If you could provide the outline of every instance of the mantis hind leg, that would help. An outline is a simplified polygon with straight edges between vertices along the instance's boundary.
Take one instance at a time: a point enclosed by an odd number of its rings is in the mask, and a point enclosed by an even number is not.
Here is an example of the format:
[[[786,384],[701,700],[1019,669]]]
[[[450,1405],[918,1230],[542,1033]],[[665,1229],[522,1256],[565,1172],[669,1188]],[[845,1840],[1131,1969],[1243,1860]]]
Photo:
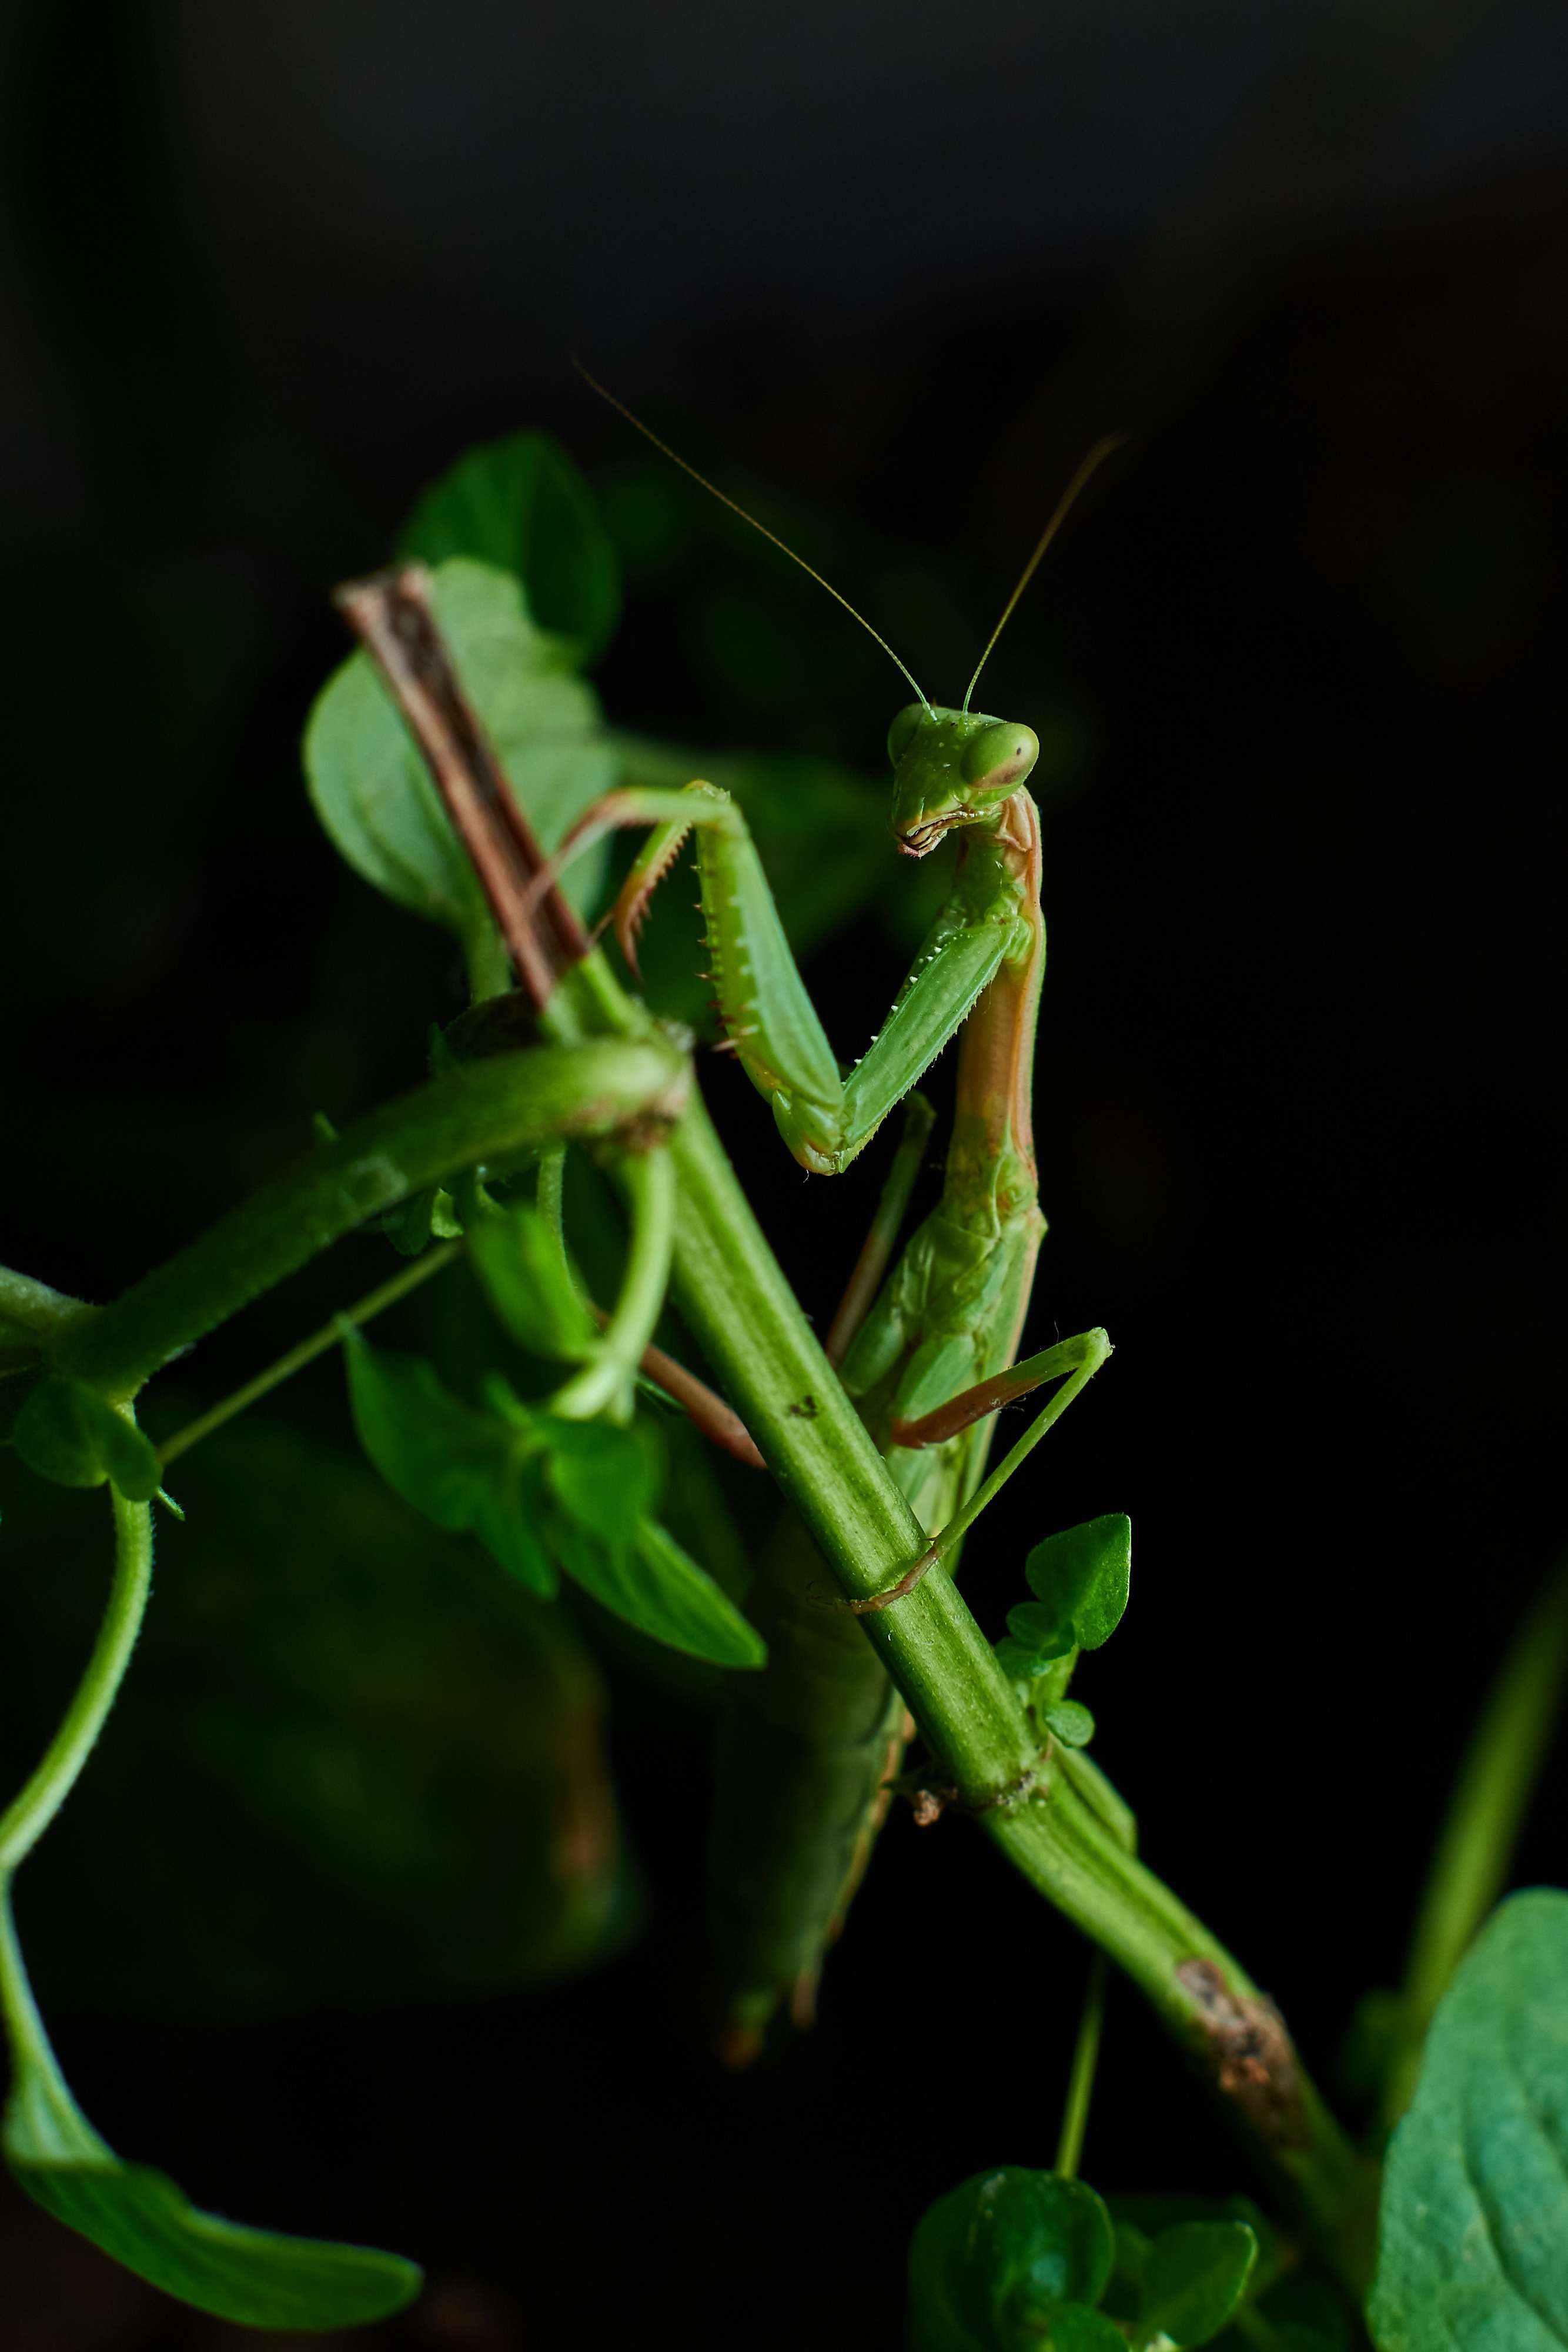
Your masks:
[[[1106,1332],[1097,1328],[1061,1342],[965,1391],[917,1421],[894,1423],[893,1443],[912,1450],[946,1443],[1003,1405],[1053,1380],[1062,1383],[1009,1453],[894,1585],[864,1599],[843,1601],[842,1608],[854,1614],[874,1613],[912,1592],[933,1566],[954,1548],[1113,1352]]]

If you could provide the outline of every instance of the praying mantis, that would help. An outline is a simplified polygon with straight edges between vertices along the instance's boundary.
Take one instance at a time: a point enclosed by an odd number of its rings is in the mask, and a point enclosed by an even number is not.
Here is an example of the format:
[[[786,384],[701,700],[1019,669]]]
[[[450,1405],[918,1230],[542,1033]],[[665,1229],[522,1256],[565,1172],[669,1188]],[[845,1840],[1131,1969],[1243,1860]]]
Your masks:
[[[733,2063],[751,2057],[779,2007],[810,2022],[821,1966],[869,1856],[909,1729],[903,1704],[852,1614],[894,1604],[939,1557],[953,1562],[965,1529],[1111,1353],[1103,1329],[1080,1334],[1015,1363],[1045,1225],[1039,1205],[1031,1118],[1031,1071],[1045,955],[1040,815],[1027,787],[1040,746],[1030,728],[969,709],[980,672],[1040,559],[1114,436],[1097,444],[1076,471],[1032,552],[957,708],[932,705],[887,642],[823,579],[763,526],[756,525],[862,623],[916,691],[889,729],[893,835],[902,853],[919,859],[956,831],[960,850],[954,885],[870,1049],[841,1072],[793,959],[741,810],[727,794],[699,780],[679,792],[635,787],[611,793],[580,820],[534,887],[542,894],[568,859],[615,827],[651,828],[607,919],[633,973],[639,929],[685,841],[695,835],[708,957],[726,1042],[772,1108],[780,1135],[800,1165],[817,1174],[841,1173],[906,1097],[906,1134],[826,1350],[931,1543],[893,1586],[864,1601],[822,1605],[815,1550],[794,1530],[761,1563],[749,1609],[768,1643],[769,1664],[730,1700],[722,1738],[709,1903],[723,2014],[720,2051]],[[955,1034],[960,1036],[953,1126],[941,1198],[886,1274],[932,1115],[913,1089]],[[1051,1381],[1061,1385],[999,1469],[981,1486],[996,1410]],[[596,383],[609,403],[714,496],[728,500]]]

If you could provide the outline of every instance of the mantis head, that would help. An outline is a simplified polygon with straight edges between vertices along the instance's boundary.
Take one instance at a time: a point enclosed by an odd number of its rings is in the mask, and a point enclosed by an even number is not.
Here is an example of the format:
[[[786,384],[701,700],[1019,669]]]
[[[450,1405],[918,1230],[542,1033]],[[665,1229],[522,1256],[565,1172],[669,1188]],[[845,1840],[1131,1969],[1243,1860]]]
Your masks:
[[[1040,747],[1036,734],[1026,725],[1000,720],[988,715],[913,703],[898,712],[888,732],[888,752],[895,773],[892,828],[904,854],[924,857],[951,827],[994,824],[1003,803],[1021,787],[1037,761]]]

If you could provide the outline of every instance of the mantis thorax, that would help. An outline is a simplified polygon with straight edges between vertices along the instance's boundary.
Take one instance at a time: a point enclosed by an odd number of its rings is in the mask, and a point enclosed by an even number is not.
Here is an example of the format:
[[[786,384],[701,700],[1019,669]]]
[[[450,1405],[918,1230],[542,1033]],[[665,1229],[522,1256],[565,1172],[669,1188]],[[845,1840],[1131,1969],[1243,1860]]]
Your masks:
[[[926,855],[955,826],[994,825],[1004,803],[1020,788],[1034,766],[1040,751],[1037,735],[1027,726],[984,714],[915,703],[898,712],[888,732],[888,752],[895,772],[892,827],[902,850],[916,857]]]

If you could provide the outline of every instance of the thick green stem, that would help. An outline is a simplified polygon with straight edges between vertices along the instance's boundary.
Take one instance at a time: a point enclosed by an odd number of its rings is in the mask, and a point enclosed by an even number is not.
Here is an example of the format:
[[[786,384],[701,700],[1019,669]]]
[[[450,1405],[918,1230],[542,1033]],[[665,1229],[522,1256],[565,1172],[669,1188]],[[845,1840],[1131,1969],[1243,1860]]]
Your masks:
[[[152,1539],[150,1505],[128,1501],[111,1488],[116,1543],[116,1561],[112,1586],[100,1629],[82,1680],[44,1757],[18,1796],[0,1817],[0,1887],[4,1885],[50,1823],[78,1778],[108,1716],[134,1647],[151,1586]]]
[[[129,1396],[173,1357],[342,1235],[421,1190],[481,1160],[503,1160],[569,1135],[591,1136],[608,1131],[664,1101],[676,1108],[685,1084],[684,1058],[665,1041],[648,1036],[510,1053],[465,1067],[377,1109],[240,1205],[110,1307],[66,1323],[50,1352],[54,1367],[118,1398]]]
[[[904,1600],[862,1620],[935,1753],[988,1834],[1030,1881],[1132,1976],[1295,2187],[1349,2284],[1364,2286],[1370,2268],[1373,2179],[1301,2071],[1275,2011],[1221,1943],[1097,1818],[1064,1771],[1042,1772],[1038,1741],[975,1620],[939,1562]],[[768,1460],[852,1598],[880,1591],[924,1546],[924,1536],[817,1343],[755,1222],[699,1102],[693,1105],[671,1141],[681,1181],[674,1257],[678,1303]]]
[[[0,1346],[22,1340],[44,1343],[73,1318],[91,1311],[85,1304],[8,1266],[0,1265]]]
[[[1369,2261],[1372,2177],[1325,2108],[1301,2068],[1276,2011],[1223,1945],[1168,1887],[1122,1845],[1085,1803],[1066,1774],[1056,1772],[1016,1808],[995,1808],[981,1818],[985,1831],[1031,1883],[1113,1958],[1138,1985],[1178,2039],[1198,2058],[1239,2117],[1262,2142],[1270,2158],[1292,2179],[1304,2207],[1333,2243],[1347,2278],[1362,2285]]]
[[[674,1244],[677,1304],[772,1469],[851,1597],[866,1597],[884,1588],[899,1568],[923,1550],[925,1536],[822,1352],[758,1226],[700,1104],[695,1101],[671,1139],[680,1184]],[[959,1784],[985,1798],[1010,1788],[1027,1772],[1035,1747],[1020,1708],[985,1638],[946,1573],[937,1567],[904,1601],[868,1621],[869,1631],[923,1730]]]

